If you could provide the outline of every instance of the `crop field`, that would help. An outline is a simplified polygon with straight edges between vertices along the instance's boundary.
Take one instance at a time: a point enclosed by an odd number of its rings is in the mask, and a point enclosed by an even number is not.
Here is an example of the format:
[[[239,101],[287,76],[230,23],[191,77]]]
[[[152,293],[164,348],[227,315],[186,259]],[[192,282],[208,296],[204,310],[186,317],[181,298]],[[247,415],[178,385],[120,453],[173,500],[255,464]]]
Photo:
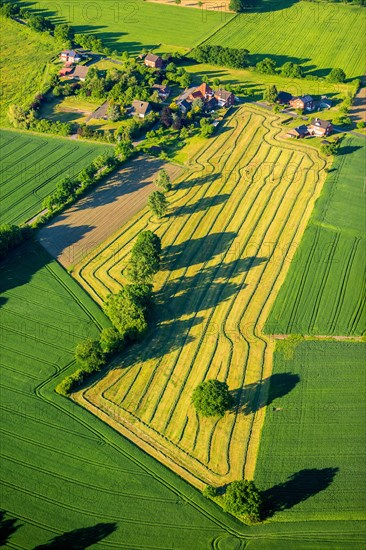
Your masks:
[[[183,171],[181,167],[167,164],[158,159],[143,156],[136,158],[124,165],[121,169],[74,205],[55,218],[40,230],[37,237],[39,241],[52,256],[56,258],[67,269],[75,263],[83,260],[91,250],[96,248],[114,233],[125,223],[138,212],[146,206],[148,196],[155,188],[153,181],[158,170],[165,167],[172,180]]]
[[[327,75],[333,67],[340,67],[345,71],[348,78],[362,77],[366,68],[365,58],[362,54],[364,47],[365,20],[363,8],[334,4],[299,2],[289,7],[280,8],[281,2],[277,11],[272,4],[267,11],[238,15],[208,39],[208,44],[248,49],[254,63],[266,57],[272,57],[280,66],[289,61],[301,64],[308,71],[319,76]]]
[[[256,481],[265,491],[266,497],[270,499],[274,522],[318,522],[335,520],[358,521],[364,537],[357,543],[351,539],[356,531],[352,528],[338,542],[342,548],[361,548],[364,543],[365,516],[366,494],[364,453],[366,444],[366,398],[365,393],[366,375],[364,366],[366,343],[303,341],[296,344],[290,341],[281,341],[275,351],[273,375],[281,382],[282,390],[280,396],[275,385],[270,387],[271,406],[267,411],[261,441],[256,471]],[[319,538],[326,530],[319,522]]]
[[[157,225],[146,208],[124,226],[121,231],[74,269],[74,275],[97,302],[102,303],[109,292],[116,292],[124,282],[123,273],[131,247],[140,231],[147,228],[155,230],[161,238],[164,252],[162,269],[157,277],[155,321],[144,343],[132,347],[102,379],[75,396],[80,403],[141,445],[199,487],[203,481],[220,485],[231,480],[253,475],[268,388],[271,378],[273,341],[264,335],[262,329],[288,269],[287,254],[300,240],[325,177],[325,163],[313,148],[278,140],[281,130],[278,117],[264,114],[256,108],[247,106],[235,111],[217,136],[198,152],[192,162],[192,168],[170,196],[171,203],[170,216]],[[198,383],[209,377],[227,381],[235,402],[233,410],[222,419],[199,419],[191,404],[191,393]]]
[[[0,17],[1,32],[0,37],[1,60],[0,71],[1,84],[0,103],[0,126],[8,126],[7,115],[8,108],[12,104],[25,105],[33,98],[35,94],[41,91],[43,83],[51,71],[55,70],[51,65],[50,60],[58,51],[56,42],[48,35],[44,33],[36,33],[25,26],[6,18]]]
[[[0,170],[1,192],[0,223],[24,223],[41,210],[42,201],[54,190],[58,182],[68,175],[75,175],[91,162],[94,158],[110,149],[111,146],[71,141],[66,139],[51,137],[42,137],[29,133],[0,129],[0,151],[1,157]]]
[[[77,32],[92,33],[100,36],[106,44],[114,49],[121,51],[127,50],[132,54],[140,53],[143,48],[151,49],[161,44],[189,48],[194,46],[209,36],[226,21],[231,18],[233,14],[193,9],[183,9],[179,7],[146,2],[139,0],[132,2],[128,0],[105,0],[99,3],[86,1],[72,0],[64,4],[46,0],[41,0],[36,3],[42,14],[54,15],[59,20],[67,21],[74,26]]]
[[[366,166],[365,161],[366,146],[363,139],[349,136],[342,142],[342,146],[328,175],[323,194],[317,203],[302,241],[293,259],[289,273],[276,301],[267,323],[266,331],[277,334],[299,333],[304,334],[338,335],[361,336],[365,329],[365,288],[362,284],[366,265],[365,251],[366,243],[364,231],[366,222],[366,210],[364,204]]]
[[[82,548],[90,547],[113,548],[208,548],[211,541],[229,537],[227,530],[242,536],[237,525],[202,497],[198,492],[80,407],[56,394],[53,389],[69,369],[76,369],[71,357],[76,343],[87,336],[96,336],[102,326],[108,326],[108,321],[97,306],[57,263],[36,243],[15,250],[11,259],[2,263],[0,270],[0,295],[2,326],[0,343],[1,353],[1,454],[1,508],[6,510],[6,516],[1,515],[1,547],[31,549],[41,544],[51,548]]]

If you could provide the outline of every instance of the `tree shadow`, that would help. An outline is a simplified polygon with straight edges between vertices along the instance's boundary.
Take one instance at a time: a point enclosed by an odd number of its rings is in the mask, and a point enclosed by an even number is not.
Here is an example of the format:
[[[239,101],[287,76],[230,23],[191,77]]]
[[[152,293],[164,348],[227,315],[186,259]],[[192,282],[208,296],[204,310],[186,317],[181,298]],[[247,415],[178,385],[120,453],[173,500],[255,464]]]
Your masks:
[[[83,550],[100,542],[114,532],[117,528],[117,523],[100,523],[93,526],[74,530],[55,537],[46,544],[34,547],[34,550],[48,549],[57,550]]]
[[[278,399],[286,395],[300,382],[300,378],[297,374],[289,373],[284,373],[274,374],[267,378],[256,383],[250,384],[240,388],[230,391],[233,403],[232,410],[235,412],[241,412],[245,414],[252,414],[264,407],[272,404],[274,400]]]
[[[229,249],[236,236],[236,232],[224,232],[220,233],[213,233],[206,236],[195,239],[191,239],[175,245],[170,246],[164,254],[162,264],[162,269],[171,271],[176,270],[193,265],[206,262],[212,259],[218,255],[223,254]]]
[[[7,512],[3,510],[0,510],[0,547],[4,547],[8,543],[10,538],[22,525],[22,524],[15,525],[19,520],[16,518],[9,518],[5,516],[7,516]]]
[[[199,200],[195,203],[186,205],[178,208],[171,213],[176,217],[180,216],[189,215],[201,211],[206,211],[210,208],[222,204],[228,200],[231,195],[229,194],[224,194],[220,195],[216,195],[212,197],[205,197]]]
[[[337,154],[340,155],[347,155],[360,149],[362,149],[362,146],[358,146],[346,145],[341,147],[340,147]]]
[[[277,512],[283,511],[289,509],[298,504],[306,500],[320,492],[326,490],[331,484],[339,469],[336,467],[334,468],[328,468],[318,469],[314,468],[308,469],[304,469],[290,476],[287,481],[276,485],[262,492],[264,504],[263,513],[263,519],[269,518]]]

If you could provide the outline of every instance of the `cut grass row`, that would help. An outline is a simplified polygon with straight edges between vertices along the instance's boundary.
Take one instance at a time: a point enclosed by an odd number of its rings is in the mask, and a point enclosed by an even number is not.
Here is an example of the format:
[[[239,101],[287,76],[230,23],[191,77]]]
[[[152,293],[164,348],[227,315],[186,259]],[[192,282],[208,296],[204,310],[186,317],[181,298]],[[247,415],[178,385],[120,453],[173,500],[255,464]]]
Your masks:
[[[365,58],[361,53],[364,49],[365,18],[363,8],[329,3],[298,2],[289,7],[280,1],[274,9],[273,5],[266,11],[238,15],[208,39],[207,44],[214,45],[223,45],[236,48],[247,48],[251,54],[254,63],[266,57],[272,57],[280,66],[289,61],[303,65],[306,70],[319,76],[326,76],[333,67],[341,67],[349,78],[362,77],[366,68]]]
[[[15,531],[1,541],[9,547],[33,548],[54,538],[56,547],[70,548],[80,546],[80,540],[105,548],[207,548],[208,543],[228,530],[236,533],[236,524],[222,514],[185,483],[88,413],[54,392],[55,385],[70,370],[76,369],[72,361],[75,343],[88,336],[95,337],[103,326],[109,323],[100,310],[84,292],[39,245],[30,243],[15,251],[10,259],[1,265],[1,310],[2,314],[1,351],[1,462],[2,508],[7,511],[7,519],[16,518]]]
[[[72,141],[60,138],[39,136],[29,133],[10,130],[0,130],[0,152],[2,159],[0,167],[1,193],[1,202],[0,223],[23,223],[31,218],[40,211],[45,197],[55,190],[57,183],[67,176],[74,176],[86,166],[91,163],[94,158],[110,149],[110,146]]]
[[[273,343],[261,331],[287,270],[286,253],[301,237],[315,200],[322,188],[324,162],[313,149],[278,141],[280,127],[276,116],[267,117],[251,106],[237,111],[228,121],[222,132],[195,157],[192,170],[171,196],[172,214],[162,225],[156,225],[147,210],[142,211],[102,248],[73,270],[77,279],[100,304],[109,292],[116,292],[124,281],[123,272],[130,248],[140,230],[148,227],[157,231],[164,245],[164,264],[157,278],[156,293],[157,299],[156,322],[144,343],[131,349],[105,377],[76,398],[97,414],[99,410],[133,435],[149,441],[165,453],[167,460],[187,469],[200,480],[218,484],[253,474],[264,408],[265,394],[270,374]],[[227,381],[236,401],[235,409],[222,420],[199,419],[190,402],[193,389],[204,378],[217,378]]]
[[[365,288],[362,283],[366,266],[365,259],[365,242],[364,229],[366,222],[366,213],[363,201],[365,172],[365,147],[364,140],[351,136],[345,139],[328,175],[323,194],[317,203],[301,244],[293,258],[289,274],[280,292],[267,323],[266,331],[277,334],[299,333],[304,334],[339,335],[362,335],[365,329]]]

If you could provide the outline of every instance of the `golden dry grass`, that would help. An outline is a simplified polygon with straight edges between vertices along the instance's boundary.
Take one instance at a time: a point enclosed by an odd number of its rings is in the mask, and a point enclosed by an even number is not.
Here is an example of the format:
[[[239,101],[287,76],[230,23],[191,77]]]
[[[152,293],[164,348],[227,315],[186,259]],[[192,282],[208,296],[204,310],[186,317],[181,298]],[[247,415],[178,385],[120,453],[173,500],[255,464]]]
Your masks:
[[[221,485],[235,479],[253,476],[265,409],[274,345],[262,330],[323,184],[325,162],[315,150],[302,144],[279,141],[280,127],[276,116],[263,113],[254,107],[245,106],[234,113],[218,136],[209,140],[206,147],[196,154],[191,170],[170,195],[170,215],[161,223],[157,223],[146,208],[132,219],[100,249],[75,268],[74,275],[95,300],[102,304],[109,292],[116,292],[124,281],[123,274],[132,244],[141,230],[151,228],[162,238],[164,256],[162,268],[156,279],[155,290],[157,302],[155,320],[147,337],[141,344],[133,346],[105,376],[74,398],[198,486],[207,483]],[[211,378],[226,380],[235,398],[234,410],[221,419],[203,419],[198,417],[191,403],[192,390],[203,380]]]

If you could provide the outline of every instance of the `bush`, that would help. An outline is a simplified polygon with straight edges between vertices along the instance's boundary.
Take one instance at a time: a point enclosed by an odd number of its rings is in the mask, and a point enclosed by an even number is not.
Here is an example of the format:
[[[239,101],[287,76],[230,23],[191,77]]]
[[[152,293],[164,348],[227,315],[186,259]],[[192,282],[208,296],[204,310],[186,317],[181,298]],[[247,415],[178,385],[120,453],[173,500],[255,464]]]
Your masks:
[[[75,353],[75,358],[78,364],[83,367],[86,372],[90,372],[99,371],[101,367],[105,364],[105,357],[100,344],[99,340],[89,338],[84,341],[79,343],[76,348]]]
[[[363,120],[359,121],[358,121],[356,125],[357,129],[364,129],[366,125],[365,121],[361,121]]]
[[[125,340],[136,340],[140,338],[148,328],[146,317],[151,303],[151,298],[152,286],[147,284],[143,285],[138,285],[130,284],[123,287],[119,293],[109,296],[104,306],[104,310],[114,326]]]
[[[229,512],[235,515],[247,518],[252,522],[260,521],[262,505],[262,497],[255,485],[253,481],[243,480],[234,481],[228,485],[224,500],[224,509]]]
[[[108,354],[123,350],[124,341],[123,338],[116,328],[104,328],[101,333],[100,338],[100,343],[102,351]]]
[[[207,485],[203,490],[202,493],[204,497],[208,498],[212,498],[216,496],[217,496],[217,488],[211,485]]]
[[[192,401],[198,413],[205,417],[214,416],[223,416],[230,407],[232,402],[226,382],[221,382],[217,380],[208,380],[198,385],[195,389],[192,396]]]

